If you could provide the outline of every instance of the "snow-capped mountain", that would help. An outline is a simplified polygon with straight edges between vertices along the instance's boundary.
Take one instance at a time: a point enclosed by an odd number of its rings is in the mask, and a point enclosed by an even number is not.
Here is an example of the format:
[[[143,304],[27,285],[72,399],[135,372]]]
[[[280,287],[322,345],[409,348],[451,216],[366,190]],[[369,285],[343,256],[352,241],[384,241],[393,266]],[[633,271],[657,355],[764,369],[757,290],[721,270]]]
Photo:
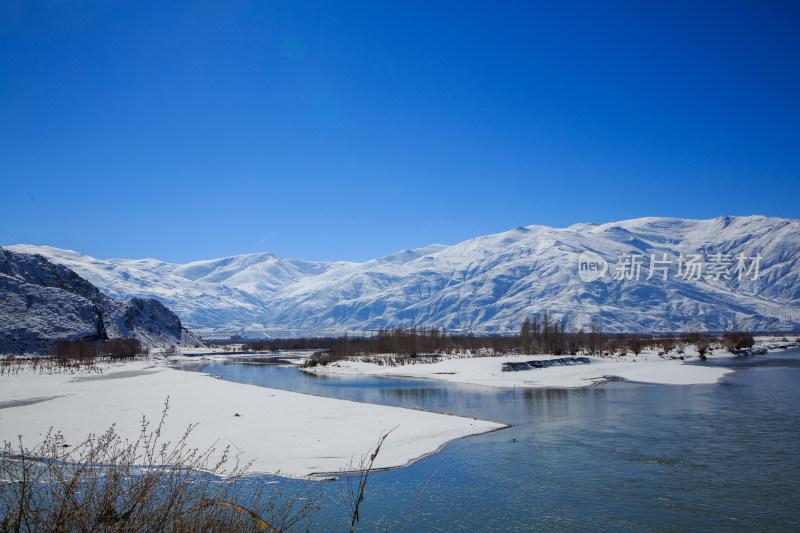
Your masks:
[[[71,268],[115,298],[155,297],[177,312],[189,328],[211,336],[240,332],[246,336],[352,332],[402,326],[432,326],[479,332],[516,332],[526,316],[546,309],[575,328],[587,327],[596,317],[605,331],[764,330],[800,330],[800,221],[760,216],[724,217],[708,220],[645,218],[605,224],[578,224],[565,228],[530,226],[469,240],[452,246],[434,245],[365,262],[310,262],[262,253],[177,265],[154,260],[96,259],[74,252],[45,247],[22,245],[8,247],[19,252],[38,253]]]
[[[42,256],[15,252],[0,248],[0,353],[19,353],[45,351],[58,340],[72,340],[101,341],[113,338],[136,338],[146,346],[165,346],[177,344],[196,346],[201,344],[201,340],[183,328],[180,319],[158,300],[136,298],[125,301],[114,300],[101,293],[97,288],[67,267],[52,263]]]

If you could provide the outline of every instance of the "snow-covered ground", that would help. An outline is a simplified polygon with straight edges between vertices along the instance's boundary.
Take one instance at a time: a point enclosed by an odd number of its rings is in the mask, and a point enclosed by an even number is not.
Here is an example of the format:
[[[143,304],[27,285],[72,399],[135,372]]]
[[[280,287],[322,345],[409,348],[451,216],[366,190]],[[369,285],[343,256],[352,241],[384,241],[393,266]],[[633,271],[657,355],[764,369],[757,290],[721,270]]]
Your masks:
[[[691,364],[699,361],[695,347],[685,347],[680,357],[675,351],[663,358],[654,350],[646,350],[638,355],[599,357],[589,357],[591,363],[516,371],[502,371],[503,363],[519,363],[528,361],[557,359],[550,355],[523,355],[492,357],[451,357],[432,363],[407,364],[398,366],[390,366],[355,360],[341,361],[303,370],[311,373],[346,375],[372,375],[434,379],[452,382],[499,387],[538,387],[575,388],[589,386],[615,377],[637,382],[674,385],[713,384],[734,370],[722,367]],[[734,357],[725,349],[715,349],[708,355],[708,359]],[[759,339],[764,347],[770,346],[770,339]],[[785,344],[774,338],[775,344]]]
[[[373,363],[357,361],[342,361],[304,370],[315,373],[349,375],[357,374],[437,379],[452,382],[499,387],[541,387],[572,388],[589,386],[613,377],[639,382],[681,385],[715,383],[732,370],[719,367],[706,367],[687,364],[683,361],[656,359],[643,355],[634,357],[630,356],[606,358],[590,357],[591,364],[570,365],[511,372],[501,371],[503,363],[554,359],[553,356],[537,355],[490,357],[452,358],[429,364],[409,364],[401,366],[384,366]]]
[[[176,370],[159,363],[139,361],[104,366],[101,373],[64,373],[42,374],[30,371],[0,376],[0,441],[17,442],[18,435],[22,435],[24,446],[31,448],[38,444],[50,428],[63,432],[68,444],[76,445],[90,434],[101,434],[114,423],[117,434],[132,441],[139,435],[143,415],[155,426],[160,419],[165,400],[169,397],[169,411],[162,436],[166,441],[177,442],[190,424],[197,424],[189,439],[190,445],[203,450],[213,446],[221,453],[226,446],[243,465],[252,461],[251,472],[279,472],[284,475],[300,477],[318,473],[333,473],[357,466],[362,456],[373,450],[381,434],[393,429],[375,462],[375,468],[399,467],[436,451],[449,441],[502,428],[503,424],[421,411],[346,401],[223,381],[207,375]]]

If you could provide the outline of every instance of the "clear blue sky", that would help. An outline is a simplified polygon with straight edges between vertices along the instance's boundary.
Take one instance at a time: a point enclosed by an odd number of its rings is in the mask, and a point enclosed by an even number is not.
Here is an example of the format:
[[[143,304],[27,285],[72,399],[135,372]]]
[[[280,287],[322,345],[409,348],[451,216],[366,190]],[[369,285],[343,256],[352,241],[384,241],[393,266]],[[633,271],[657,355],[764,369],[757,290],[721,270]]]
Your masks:
[[[0,244],[33,243],[73,249],[98,257],[153,257],[178,262],[260,251],[313,260],[364,260],[431,243],[449,244],[531,223],[555,226],[653,216],[697,218],[754,214],[800,218],[800,5],[796,2],[642,2],[378,2],[224,1],[214,2],[1,0],[0,17]]]

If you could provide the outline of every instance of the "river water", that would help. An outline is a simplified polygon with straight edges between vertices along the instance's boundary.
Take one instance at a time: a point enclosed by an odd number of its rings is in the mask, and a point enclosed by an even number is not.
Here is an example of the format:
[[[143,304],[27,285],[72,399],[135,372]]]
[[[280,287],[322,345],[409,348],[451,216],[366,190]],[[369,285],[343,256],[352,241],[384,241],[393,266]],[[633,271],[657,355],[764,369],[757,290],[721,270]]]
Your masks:
[[[352,377],[319,377],[288,366],[226,362],[191,362],[181,368],[215,374],[227,380],[339,398],[468,416],[511,424],[509,429],[452,442],[440,451],[405,468],[370,474],[358,531],[374,531],[377,523],[401,532],[422,490],[428,483],[406,531],[686,531],[800,531],[800,349],[754,358],[725,360],[722,364],[738,369],[715,385],[671,386],[613,382],[582,389],[548,389],[504,390],[424,380]],[[326,483],[326,511],[334,515],[329,522],[330,531],[347,530],[337,483]],[[364,443],[365,454],[376,443]]]

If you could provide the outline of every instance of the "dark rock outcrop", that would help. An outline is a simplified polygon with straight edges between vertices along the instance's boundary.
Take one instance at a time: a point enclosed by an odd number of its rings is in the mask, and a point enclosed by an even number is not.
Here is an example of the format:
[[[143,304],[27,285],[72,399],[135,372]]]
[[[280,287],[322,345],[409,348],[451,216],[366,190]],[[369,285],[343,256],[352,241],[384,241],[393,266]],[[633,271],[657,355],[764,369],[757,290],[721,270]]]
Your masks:
[[[26,353],[45,352],[58,340],[82,340],[96,342],[118,337],[136,338],[146,346],[197,345],[203,343],[200,339],[183,328],[179,317],[157,300],[136,298],[125,301],[115,300],[106,296],[90,283],[65,266],[52,263],[42,256],[18,253],[0,247],[0,353]]]

